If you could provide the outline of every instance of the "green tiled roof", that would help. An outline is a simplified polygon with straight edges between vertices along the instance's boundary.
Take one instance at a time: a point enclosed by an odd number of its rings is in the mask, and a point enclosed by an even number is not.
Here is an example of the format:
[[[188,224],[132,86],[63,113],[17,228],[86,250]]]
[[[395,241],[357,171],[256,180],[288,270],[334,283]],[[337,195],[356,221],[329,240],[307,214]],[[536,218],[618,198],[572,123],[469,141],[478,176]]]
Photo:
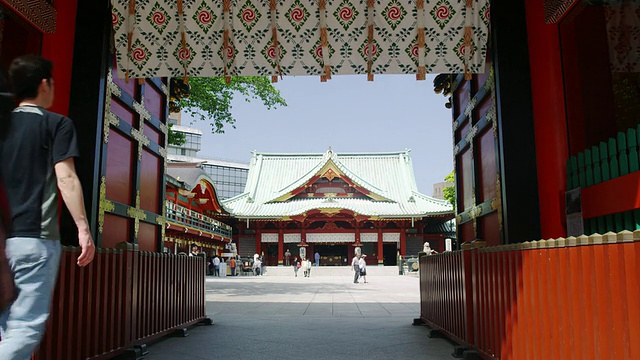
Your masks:
[[[223,205],[230,213],[239,218],[276,218],[298,215],[313,209],[334,208],[347,209],[362,215],[383,217],[418,217],[442,214],[453,214],[452,206],[446,201],[433,198],[418,192],[413,171],[413,166],[408,151],[383,153],[336,153],[329,150],[324,153],[296,154],[255,153],[251,160],[245,192],[235,197],[223,201]],[[276,199],[304,185],[330,161],[355,184],[388,201],[358,198],[334,197],[295,198],[283,201]]]

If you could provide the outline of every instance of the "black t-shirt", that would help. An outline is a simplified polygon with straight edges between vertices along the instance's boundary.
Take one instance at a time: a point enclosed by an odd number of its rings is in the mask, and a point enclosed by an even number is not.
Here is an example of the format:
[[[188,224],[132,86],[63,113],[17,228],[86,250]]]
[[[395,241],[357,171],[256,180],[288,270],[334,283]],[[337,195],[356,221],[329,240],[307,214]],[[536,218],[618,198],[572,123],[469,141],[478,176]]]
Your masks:
[[[7,133],[0,136],[0,175],[4,182],[11,208],[13,224],[9,237],[32,237],[59,240],[57,186],[54,168],[54,164],[78,155],[76,135],[72,121],[68,118],[35,106],[22,106],[15,109],[12,113]]]

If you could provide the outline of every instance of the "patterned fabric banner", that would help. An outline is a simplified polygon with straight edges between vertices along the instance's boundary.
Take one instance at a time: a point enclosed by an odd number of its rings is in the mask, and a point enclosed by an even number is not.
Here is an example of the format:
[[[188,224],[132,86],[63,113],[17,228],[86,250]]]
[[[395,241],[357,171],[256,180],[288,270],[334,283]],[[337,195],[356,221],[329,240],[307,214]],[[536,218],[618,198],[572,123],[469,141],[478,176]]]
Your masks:
[[[373,74],[417,74],[419,65],[426,66],[426,73],[463,73],[466,65],[469,73],[484,72],[489,22],[489,0],[372,0],[374,7],[368,7],[368,0],[273,0],[274,4],[264,0],[181,0],[173,1],[151,0],[112,0],[112,22],[119,73],[118,77],[144,78],[162,76],[231,76],[326,75],[325,65],[329,65],[330,74],[366,74],[369,65]],[[374,26],[373,38],[370,42],[367,26],[372,18]],[[465,43],[465,26],[471,26],[471,39]],[[424,50],[420,49],[419,32],[424,39]]]
[[[284,234],[284,239],[283,237],[284,243],[300,243],[301,241],[301,234],[299,233],[295,233],[291,234]]]
[[[308,233],[306,237],[306,243],[349,243],[355,242],[355,233]]]
[[[262,233],[261,236],[261,242],[264,243],[278,243],[278,234],[276,233]]]

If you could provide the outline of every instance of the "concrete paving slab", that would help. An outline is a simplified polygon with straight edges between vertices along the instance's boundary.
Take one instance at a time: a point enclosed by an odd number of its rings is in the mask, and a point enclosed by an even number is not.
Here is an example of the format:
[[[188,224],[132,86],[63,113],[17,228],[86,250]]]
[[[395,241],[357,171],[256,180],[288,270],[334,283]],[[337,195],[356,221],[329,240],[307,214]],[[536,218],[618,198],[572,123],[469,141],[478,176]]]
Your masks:
[[[166,338],[150,346],[146,359],[156,360],[181,359],[242,359],[246,358],[288,360],[313,359],[349,360],[376,359],[403,359],[416,358],[433,360],[452,359],[453,344],[444,339],[429,339],[425,327],[411,325],[413,318],[419,317],[419,280],[414,276],[369,276],[369,283],[353,284],[351,274],[309,277],[275,276],[272,272],[271,276],[223,278],[207,278],[207,312],[216,324],[212,326],[198,326],[189,330],[190,336],[183,338]]]

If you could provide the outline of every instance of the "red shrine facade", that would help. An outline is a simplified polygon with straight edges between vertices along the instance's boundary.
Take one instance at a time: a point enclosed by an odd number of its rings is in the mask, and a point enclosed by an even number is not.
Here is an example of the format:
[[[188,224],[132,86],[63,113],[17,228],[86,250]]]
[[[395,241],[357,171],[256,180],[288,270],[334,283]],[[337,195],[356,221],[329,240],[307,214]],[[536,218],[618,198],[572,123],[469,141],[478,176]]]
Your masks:
[[[221,206],[211,179],[196,163],[169,163],[166,178],[166,219],[164,245],[164,251],[175,254],[182,253],[189,254],[192,243],[196,245],[208,256],[219,255],[225,250],[225,244],[231,243],[232,227],[214,218],[226,212]]]
[[[453,218],[453,207],[446,201],[432,198],[418,192],[408,152],[338,154],[330,150],[323,154],[281,154],[255,153],[251,161],[245,193],[222,202],[236,220],[237,233],[234,237],[240,255],[250,256],[257,252],[263,255],[268,265],[281,265],[287,262],[286,254],[290,253],[290,259],[301,256],[300,248],[305,248],[307,258],[314,259],[314,253],[319,252],[321,265],[348,265],[356,247],[360,247],[369,264],[395,265],[398,255],[417,255],[422,249],[425,241],[429,241],[432,248],[443,251],[447,234],[443,225]]]

